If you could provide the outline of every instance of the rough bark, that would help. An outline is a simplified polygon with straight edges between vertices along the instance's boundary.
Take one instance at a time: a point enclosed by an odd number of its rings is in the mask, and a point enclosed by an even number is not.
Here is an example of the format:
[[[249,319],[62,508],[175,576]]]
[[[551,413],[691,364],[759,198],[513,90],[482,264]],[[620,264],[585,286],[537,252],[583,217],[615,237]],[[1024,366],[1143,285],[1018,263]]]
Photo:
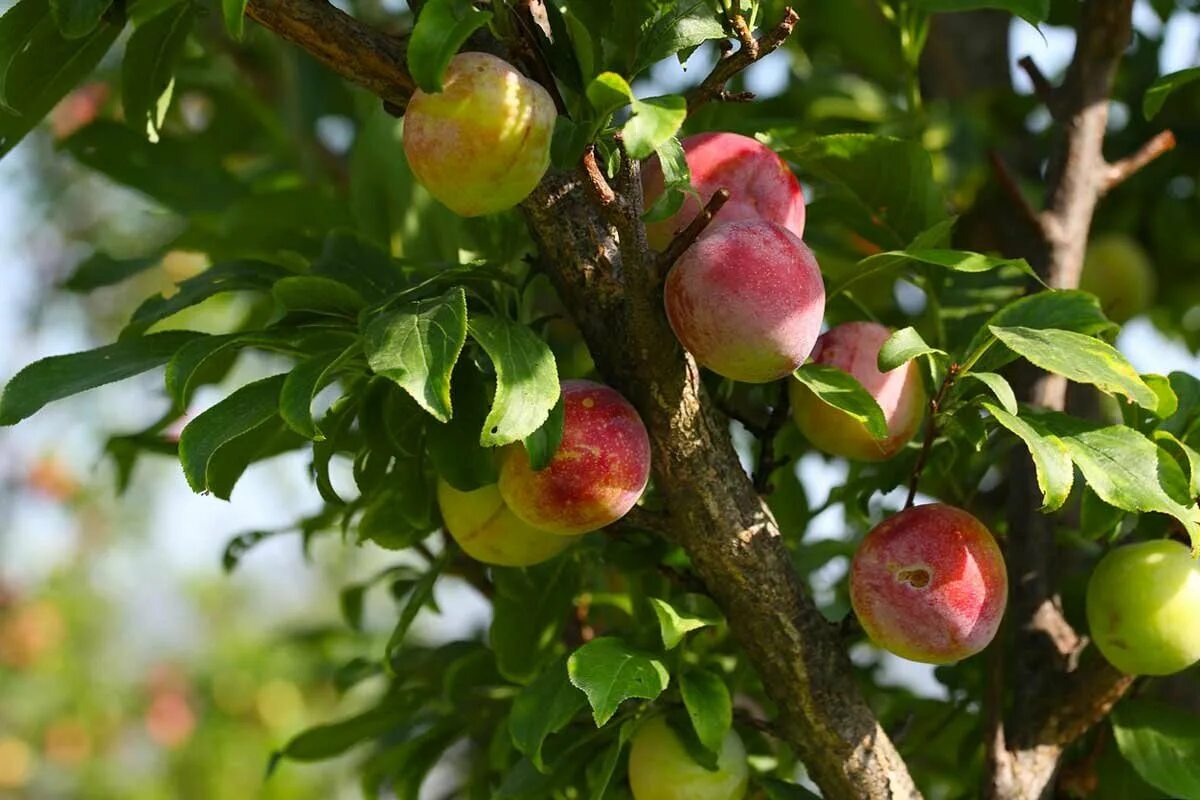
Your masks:
[[[802,588],[775,522],[740,465],[728,434],[728,420],[708,401],[696,365],[676,344],[662,309],[660,285],[641,222],[640,180],[636,162],[627,162],[617,189],[624,204],[606,214],[582,173],[549,173],[523,207],[543,265],[581,329],[603,376],[637,406],[650,432],[654,453],[654,478],[667,506],[666,533],[687,551],[779,708],[775,726],[800,757],[828,799],[865,800],[920,797],[902,759],[864,701],[841,642]],[[316,0],[250,0],[249,16],[310,52],[340,74],[397,106],[413,91],[405,69],[402,44]]]

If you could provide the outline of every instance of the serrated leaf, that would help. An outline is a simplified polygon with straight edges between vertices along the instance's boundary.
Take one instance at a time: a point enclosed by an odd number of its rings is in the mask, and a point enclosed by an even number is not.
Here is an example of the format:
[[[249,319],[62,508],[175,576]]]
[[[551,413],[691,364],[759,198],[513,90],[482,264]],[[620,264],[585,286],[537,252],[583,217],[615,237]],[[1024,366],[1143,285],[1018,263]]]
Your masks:
[[[288,427],[305,438],[312,440],[324,439],[324,435],[315,424],[312,413],[312,402],[318,392],[334,380],[339,370],[358,350],[356,343],[345,349],[319,353],[301,362],[287,375],[281,390],[279,402],[280,416]]]
[[[538,674],[536,678],[518,694],[514,701],[509,722],[509,730],[514,745],[518,751],[529,757],[538,770],[547,774],[549,770],[542,757],[542,747],[548,736],[563,729],[586,704],[586,699],[568,679],[567,665],[565,656]]]
[[[216,495],[214,462],[222,448],[235,444],[238,438],[253,431],[270,422],[278,416],[278,400],[286,375],[276,375],[243,386],[215,405],[195,417],[182,431],[179,442],[179,455],[185,476],[194,492],[201,493],[212,491]]]
[[[1166,445],[1182,455],[1188,468],[1189,482],[1189,497],[1194,498],[1200,498],[1200,453],[1190,446],[1169,432],[1164,430],[1153,431],[1153,437],[1156,442]]]
[[[8,382],[0,399],[0,425],[12,425],[35,413],[49,403],[101,386],[131,377],[167,363],[178,350],[204,335],[185,331],[172,331],[141,337],[132,338],[93,350],[46,358],[24,368]]]
[[[158,255],[139,258],[123,259],[116,259],[98,250],[78,265],[70,277],[62,284],[62,288],[72,292],[85,293],[101,288],[117,284],[158,264],[162,258]]]
[[[715,755],[719,756],[726,736],[732,726],[732,701],[724,680],[714,672],[707,670],[690,670],[682,674],[679,679],[681,696],[695,732],[702,746]]]
[[[1119,705],[1112,718],[1113,730],[1120,751],[1144,780],[1172,797],[1182,800],[1200,800],[1200,720],[1192,711],[1177,705],[1170,706],[1146,700],[1127,699]]]
[[[653,21],[639,41],[632,74],[636,75],[661,60],[682,51],[690,51],[706,41],[725,38],[727,33],[710,0],[682,0],[660,17]]]
[[[1012,415],[1017,415],[1019,411],[1018,401],[1011,386],[1005,378],[997,373],[981,372],[970,372],[964,376],[978,381],[984,384],[998,400],[1005,411]]]
[[[1147,120],[1154,118],[1160,111],[1169,95],[1177,89],[1200,79],[1200,67],[1194,67],[1174,72],[1160,77],[1146,90],[1143,101],[1143,113]]]
[[[468,325],[465,292],[457,287],[439,298],[410,302],[396,309],[379,314],[366,323],[364,331],[364,348],[369,365],[374,372],[393,381],[411,395],[421,407],[441,422],[448,422],[453,413],[450,394],[451,376],[466,339]]]
[[[222,16],[226,29],[232,38],[239,41],[244,37],[245,11],[249,0],[221,0],[221,6]]]
[[[89,34],[79,39],[64,39],[52,19],[47,16],[39,20],[24,39],[24,46],[15,51],[5,70],[0,70],[3,80],[3,96],[0,103],[0,158],[8,154],[53,108],[62,98],[96,67],[120,34],[122,26],[102,20]],[[14,22],[21,21],[24,15],[13,9]]]
[[[849,415],[863,424],[871,435],[879,440],[888,436],[886,419],[877,402],[854,377],[835,367],[810,362],[792,373],[810,391],[823,402]]]
[[[665,650],[673,650],[689,632],[717,624],[721,621],[721,615],[711,602],[699,595],[688,595],[688,608],[681,608],[660,598],[648,598],[657,618]]]
[[[982,405],[992,415],[994,419],[1024,442],[1034,461],[1038,485],[1043,495],[1042,510],[1046,512],[1054,511],[1062,507],[1069,495],[1074,482],[1074,469],[1067,446],[1056,436],[1043,430],[1037,425],[988,403]]]
[[[1074,382],[1094,385],[1108,394],[1123,395],[1139,405],[1152,411],[1158,407],[1159,397],[1142,379],[1121,353],[1111,346],[1095,338],[1070,331],[1051,329],[1040,330],[1031,328],[990,326],[991,333],[1011,350],[1040,368],[1066,377]]]
[[[153,142],[157,142],[170,102],[173,89],[175,69],[195,19],[195,9],[189,0],[182,0],[138,27],[127,42],[122,67],[122,99],[126,122]]]
[[[568,670],[571,683],[586,694],[593,711],[593,717],[597,727],[602,727],[613,717],[621,703],[629,699],[653,700],[667,688],[670,678],[667,668],[658,660],[629,646],[623,641],[614,637],[602,637],[593,640],[572,653],[568,661]]]
[[[1105,317],[1098,301],[1093,294],[1076,290],[1054,290],[1040,292],[1014,301],[997,311],[975,335],[964,351],[967,355],[964,361],[972,364],[972,369],[995,371],[1017,358],[1016,354],[996,341],[990,330],[991,326],[1066,330],[1089,335],[1103,334],[1115,329],[1116,325]]]
[[[60,33],[67,39],[78,39],[92,32],[99,23],[102,17],[111,5],[112,0],[50,0],[51,13]]]
[[[682,95],[666,95],[639,100],[635,98],[631,102],[632,116],[623,127],[624,144],[629,156],[639,160],[649,157],[661,146],[676,135],[687,117],[687,101]]]
[[[410,72],[419,87],[426,92],[434,93],[442,91],[444,73],[451,60],[474,31],[487,24],[492,18],[492,12],[478,10],[470,0],[428,0],[422,7],[408,44],[407,63]]]
[[[219,294],[238,291],[269,291],[275,281],[292,274],[284,268],[261,261],[238,260],[216,264],[200,273],[177,284],[177,290],[168,297],[160,294],[145,301],[139,306],[122,332],[121,338],[140,335],[156,323]]]
[[[527,327],[498,317],[480,315],[472,318],[468,326],[470,334],[492,360],[496,373],[496,390],[491,409],[484,423],[480,436],[480,444],[486,447],[496,447],[522,440],[531,435],[543,425],[560,397],[557,369],[553,353],[548,346]]]
[[[946,355],[945,351],[929,345],[913,327],[907,327],[893,333],[883,344],[877,358],[877,366],[880,371],[885,373],[897,368],[920,356]]]

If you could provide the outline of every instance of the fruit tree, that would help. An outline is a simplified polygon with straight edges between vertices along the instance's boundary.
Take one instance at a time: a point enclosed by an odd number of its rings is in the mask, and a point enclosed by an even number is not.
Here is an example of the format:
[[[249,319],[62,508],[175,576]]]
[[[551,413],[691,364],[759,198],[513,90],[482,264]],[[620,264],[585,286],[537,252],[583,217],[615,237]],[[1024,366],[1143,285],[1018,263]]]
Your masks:
[[[34,362],[6,383],[0,424],[13,425],[66,396],[165,367],[165,403],[109,443],[124,483],[140,458],[176,456],[192,489],[227,502],[246,469],[287,451],[305,452],[318,511],[286,531],[248,533],[229,544],[229,569],[267,535],[338,536],[345,546],[393,550],[396,565],[343,595],[354,628],[365,592],[386,583],[397,603],[390,631],[338,665],[339,685],[373,684],[374,703],[282,742],[267,772],[353,752],[367,796],[416,798],[435,763],[454,772],[453,798],[677,798],[1200,797],[1200,377],[1139,372],[1124,344],[1155,337],[1186,353],[1200,349],[1198,68],[1170,72],[1170,37],[1193,3],[1177,0],[885,0],[527,0],[17,0],[0,18],[0,153],[55,135],[54,163],[73,163],[148,197],[165,220],[130,253],[96,248],[64,283],[78,292],[128,285],[184,253],[200,265],[138,306],[115,342]],[[490,602],[489,629],[436,647],[411,635],[412,620],[452,583]],[[204,329],[188,314],[230,293],[247,299],[238,318]],[[1064,56],[1061,76],[1040,68],[1015,41]],[[250,380],[232,368],[252,350],[270,354]]]

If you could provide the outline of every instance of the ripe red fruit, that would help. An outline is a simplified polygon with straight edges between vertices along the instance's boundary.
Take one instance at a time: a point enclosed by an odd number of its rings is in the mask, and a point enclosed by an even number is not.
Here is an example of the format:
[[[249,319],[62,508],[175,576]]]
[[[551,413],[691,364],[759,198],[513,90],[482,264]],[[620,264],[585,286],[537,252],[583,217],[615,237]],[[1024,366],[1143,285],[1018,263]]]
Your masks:
[[[961,509],[936,503],[907,509],[881,523],[867,535],[852,561],[849,590],[854,610],[873,643],[906,659],[936,664],[952,663],[977,653],[989,644],[999,628],[1007,601],[1008,583],[1004,558],[992,534],[980,521]]]

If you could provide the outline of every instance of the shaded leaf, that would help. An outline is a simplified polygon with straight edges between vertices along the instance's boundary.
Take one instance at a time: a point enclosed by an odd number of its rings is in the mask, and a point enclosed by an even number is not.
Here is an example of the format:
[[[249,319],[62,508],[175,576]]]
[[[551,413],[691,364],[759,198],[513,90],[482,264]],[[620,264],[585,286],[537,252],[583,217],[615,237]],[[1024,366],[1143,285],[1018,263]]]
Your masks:
[[[470,334],[490,357],[495,368],[497,385],[491,409],[484,423],[479,442],[486,447],[496,447],[522,440],[531,435],[543,425],[560,397],[557,369],[553,353],[548,346],[527,327],[504,319],[488,316],[474,316],[468,326]]]
[[[424,91],[434,93],[442,91],[444,73],[451,60],[474,31],[488,23],[492,17],[492,12],[478,10],[470,0],[428,0],[422,7],[408,43],[407,64],[410,72],[419,87]]]
[[[1113,715],[1113,731],[1122,755],[1130,762],[1145,781],[1171,796],[1183,800],[1200,800],[1200,719],[1186,708],[1130,698],[1121,703]]]
[[[679,678],[681,696],[695,732],[702,746],[713,754],[719,756],[725,737],[732,726],[732,701],[728,689],[720,676],[710,670],[690,670],[683,673]]]
[[[593,710],[593,716],[597,727],[601,727],[611,719],[622,702],[633,698],[653,700],[666,689],[670,679],[667,669],[660,661],[630,647],[616,637],[600,637],[582,646],[568,657],[568,671],[572,684],[585,693]]]
[[[567,665],[565,656],[539,673],[535,679],[516,696],[509,721],[510,734],[517,750],[528,757],[539,771],[546,773],[548,769],[542,758],[542,748],[547,736],[563,729],[586,704],[586,699],[568,679]]]
[[[846,413],[863,424],[871,435],[879,440],[888,436],[886,419],[877,402],[854,377],[835,367],[813,363],[809,363],[796,370],[793,375],[820,399],[827,404]]]
[[[995,420],[1021,439],[1026,445],[1034,461],[1038,485],[1043,494],[1043,511],[1049,512],[1061,508],[1069,495],[1074,482],[1074,469],[1067,446],[1056,436],[1043,430],[1036,423],[1017,416],[988,403],[983,403],[984,407]]]
[[[214,463],[221,449],[227,446],[236,446],[238,437],[254,432],[277,417],[279,394],[286,376],[276,375],[243,386],[215,405],[195,417],[182,431],[179,443],[179,454],[184,473],[193,491],[200,493],[212,491],[216,495]]]

